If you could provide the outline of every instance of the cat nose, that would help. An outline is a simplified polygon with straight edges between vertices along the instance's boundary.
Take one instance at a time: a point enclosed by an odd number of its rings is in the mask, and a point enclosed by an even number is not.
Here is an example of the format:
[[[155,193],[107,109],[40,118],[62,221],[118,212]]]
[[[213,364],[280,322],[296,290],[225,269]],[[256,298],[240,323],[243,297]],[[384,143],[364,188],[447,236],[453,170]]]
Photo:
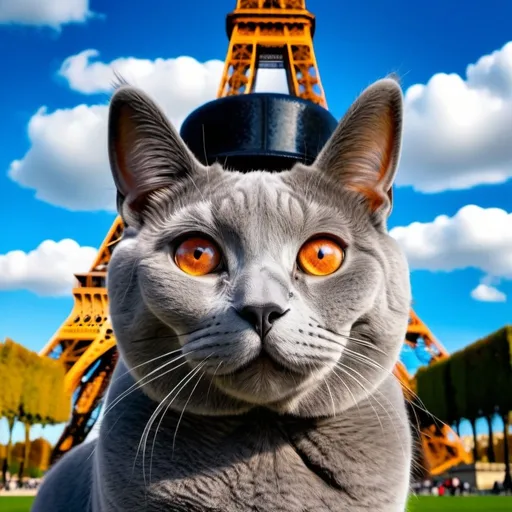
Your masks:
[[[246,306],[236,312],[241,317],[253,326],[262,339],[267,335],[275,321],[283,316],[288,310],[283,309],[282,307],[274,303],[271,303],[259,306],[253,306],[255,305]]]

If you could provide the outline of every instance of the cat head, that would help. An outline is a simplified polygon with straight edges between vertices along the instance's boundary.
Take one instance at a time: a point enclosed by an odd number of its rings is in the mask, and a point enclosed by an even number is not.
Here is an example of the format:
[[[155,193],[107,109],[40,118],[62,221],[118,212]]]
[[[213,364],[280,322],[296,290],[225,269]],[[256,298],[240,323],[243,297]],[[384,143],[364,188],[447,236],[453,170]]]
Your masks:
[[[318,416],[340,412],[373,391],[392,371],[402,345],[408,321],[410,293],[407,263],[394,240],[388,235],[386,224],[392,201],[391,189],[399,160],[402,122],[402,93],[397,82],[385,78],[366,89],[348,111],[312,165],[297,164],[289,171],[274,173],[256,170],[247,174],[225,170],[218,164],[204,166],[196,159],[158,107],[139,90],[123,85],[112,97],[109,122],[109,150],[112,173],[117,188],[119,212],[127,226],[108,266],[110,313],[120,353],[131,372],[152,399],[202,414],[233,414],[258,406],[303,416]]]

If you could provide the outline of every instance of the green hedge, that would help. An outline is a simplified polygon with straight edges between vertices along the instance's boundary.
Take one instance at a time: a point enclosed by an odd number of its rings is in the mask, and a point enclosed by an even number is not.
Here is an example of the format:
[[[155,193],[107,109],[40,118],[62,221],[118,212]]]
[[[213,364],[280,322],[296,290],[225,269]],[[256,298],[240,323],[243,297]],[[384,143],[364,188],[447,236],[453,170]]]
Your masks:
[[[453,415],[456,420],[466,417],[466,413],[468,406],[468,390],[466,384],[468,371],[467,370],[467,359],[464,351],[460,351],[453,354],[449,359],[450,382],[453,395],[453,407],[454,405]]]
[[[512,410],[512,326],[507,326],[455,353],[449,358],[419,369],[416,375],[417,393],[429,412],[443,421],[450,424],[459,419],[473,419],[498,412],[505,413]]]
[[[495,374],[492,362],[492,342],[493,338],[490,337],[479,341],[471,345],[464,350],[466,361],[466,377],[464,381],[454,382],[454,388],[465,386],[467,395],[467,402],[463,417],[471,419],[480,417],[485,415],[492,414],[495,405],[493,402],[497,397],[489,392],[492,385],[491,380]]]
[[[420,368],[416,376],[417,382],[417,393],[427,411],[443,422],[451,423],[454,419],[452,416],[452,399],[451,394],[446,390],[450,388],[449,359],[445,359],[436,362],[427,367]]]

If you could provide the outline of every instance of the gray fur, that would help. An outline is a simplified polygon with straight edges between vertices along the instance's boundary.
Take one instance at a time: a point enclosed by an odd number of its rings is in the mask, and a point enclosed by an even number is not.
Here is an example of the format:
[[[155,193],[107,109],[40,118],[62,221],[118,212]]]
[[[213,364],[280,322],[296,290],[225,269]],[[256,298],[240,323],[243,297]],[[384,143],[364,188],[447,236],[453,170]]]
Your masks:
[[[94,445],[73,448],[46,476],[33,511],[96,512],[152,510],[240,512],[331,511],[404,511],[408,490],[411,453],[410,429],[400,386],[392,374],[406,331],[411,301],[407,263],[394,240],[387,235],[386,221],[391,205],[390,190],[398,161],[401,133],[402,95],[394,80],[381,80],[366,90],[351,108],[311,168],[298,164],[290,171],[272,174],[261,170],[246,174],[223,170],[218,164],[206,168],[197,162],[154,104],[140,92],[123,85],[112,98],[110,125],[111,166],[119,194],[120,213],[128,227],[109,264],[108,286],[111,317],[121,357],[106,399],[107,411]],[[220,246],[225,262],[219,273],[193,278],[179,269],[171,258],[175,240],[192,231],[208,235]],[[326,278],[306,275],[297,268],[296,259],[301,245],[316,234],[329,234],[346,244],[346,257],[341,269]],[[236,309],[273,302],[287,313],[275,321],[264,341]]]

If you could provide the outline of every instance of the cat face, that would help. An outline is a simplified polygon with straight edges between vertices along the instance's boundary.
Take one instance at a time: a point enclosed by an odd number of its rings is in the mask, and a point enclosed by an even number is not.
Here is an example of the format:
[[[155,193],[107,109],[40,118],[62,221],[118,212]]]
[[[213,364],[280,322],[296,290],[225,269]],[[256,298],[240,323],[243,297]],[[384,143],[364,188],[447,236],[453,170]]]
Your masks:
[[[112,98],[110,117],[110,159],[122,216],[128,227],[109,264],[108,285],[111,317],[120,351],[131,372],[150,397],[174,407],[204,414],[227,414],[241,412],[257,405],[306,416],[337,413],[373,391],[392,370],[405,334],[410,303],[407,265],[400,251],[385,229],[391,202],[390,190],[399,156],[401,121],[401,93],[397,83],[386,79],[367,89],[348,112],[312,167],[297,164],[292,170],[274,174],[258,171],[245,174],[223,170],[218,164],[205,168],[193,156],[156,106],[140,92],[130,87],[121,87]]]

